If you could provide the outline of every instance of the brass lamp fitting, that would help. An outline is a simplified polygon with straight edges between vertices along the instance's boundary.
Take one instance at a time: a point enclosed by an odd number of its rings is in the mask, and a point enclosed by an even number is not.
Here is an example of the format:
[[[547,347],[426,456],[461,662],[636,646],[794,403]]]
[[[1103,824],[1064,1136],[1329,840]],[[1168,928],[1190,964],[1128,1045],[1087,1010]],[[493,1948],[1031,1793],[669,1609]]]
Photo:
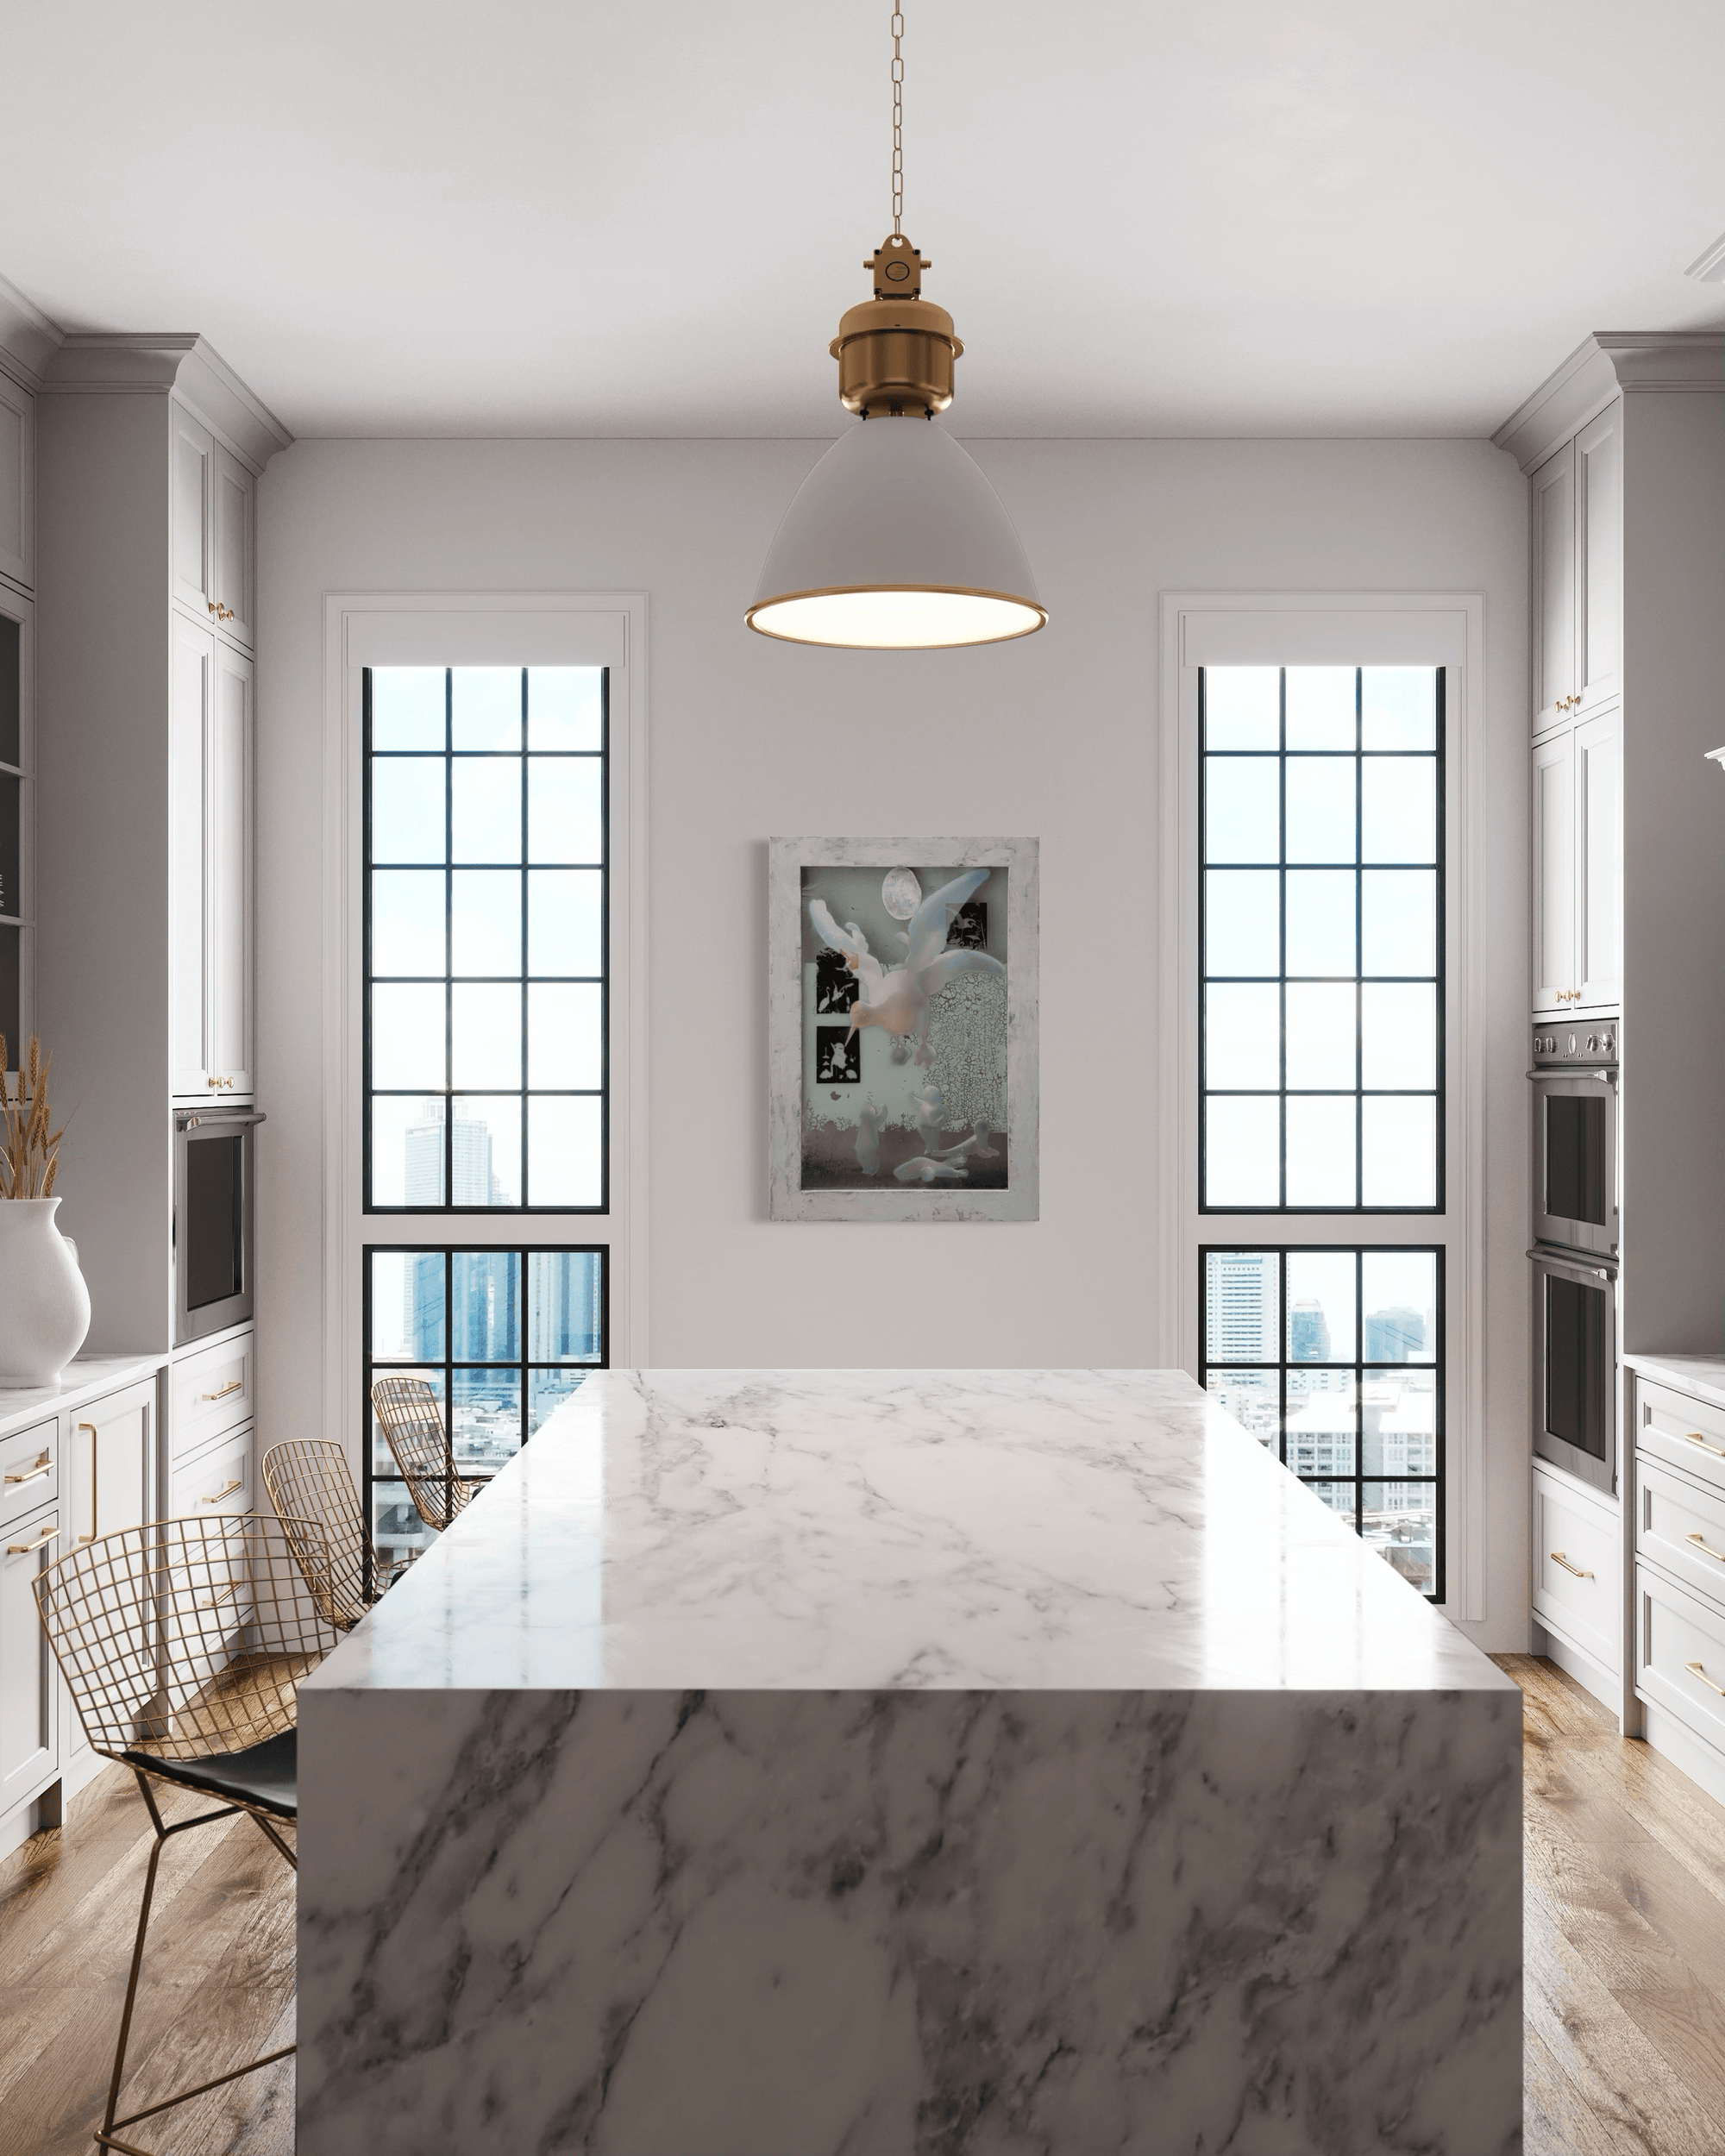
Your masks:
[[[875,297],[846,310],[829,349],[840,366],[840,398],[846,409],[866,417],[919,413],[931,417],[949,408],[953,396],[953,364],[963,349],[947,311],[921,297],[920,272],[932,266],[906,238],[893,234],[862,266],[873,273]]]

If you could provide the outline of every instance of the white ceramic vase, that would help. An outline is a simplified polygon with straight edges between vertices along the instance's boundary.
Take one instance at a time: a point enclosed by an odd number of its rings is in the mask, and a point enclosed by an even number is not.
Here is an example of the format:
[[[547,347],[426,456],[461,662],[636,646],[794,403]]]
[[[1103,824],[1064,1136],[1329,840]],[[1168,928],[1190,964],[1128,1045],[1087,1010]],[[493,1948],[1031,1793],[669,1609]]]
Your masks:
[[[72,1250],[54,1224],[60,1197],[31,1200],[0,1200],[0,1388],[54,1386],[85,1338],[91,1320],[89,1295]]]

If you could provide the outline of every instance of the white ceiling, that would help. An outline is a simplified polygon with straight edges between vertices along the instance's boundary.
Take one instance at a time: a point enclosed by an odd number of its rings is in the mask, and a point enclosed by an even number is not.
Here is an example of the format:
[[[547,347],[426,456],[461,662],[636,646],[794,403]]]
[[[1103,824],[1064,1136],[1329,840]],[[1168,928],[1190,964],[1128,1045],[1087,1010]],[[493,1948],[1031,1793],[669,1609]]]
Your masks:
[[[283,0],[242,7],[229,0],[0,0],[0,271],[65,329],[202,331],[296,434],[834,435],[842,422],[827,346],[842,308],[869,294],[861,261],[888,228],[888,0]],[[953,430],[967,435],[1488,434],[1589,331],[1725,325],[1725,289],[1682,274],[1725,226],[1725,8],[1716,0],[906,0],[906,229],[936,266],[925,282],[964,338]]]

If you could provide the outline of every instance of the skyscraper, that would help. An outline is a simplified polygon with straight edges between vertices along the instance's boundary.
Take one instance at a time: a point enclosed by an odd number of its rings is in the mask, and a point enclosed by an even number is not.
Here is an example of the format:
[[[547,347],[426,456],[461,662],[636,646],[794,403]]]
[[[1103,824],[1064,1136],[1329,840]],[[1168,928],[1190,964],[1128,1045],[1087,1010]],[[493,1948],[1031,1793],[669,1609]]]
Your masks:
[[[1289,1358],[1295,1361],[1325,1362],[1330,1360],[1331,1344],[1330,1332],[1321,1304],[1316,1298],[1304,1298],[1293,1302],[1289,1314]]]
[[[1234,1362],[1251,1363],[1276,1359],[1276,1261],[1259,1253],[1223,1253],[1210,1256],[1208,1272],[1207,1359],[1213,1366]]]
[[[1365,1320],[1365,1359],[1371,1363],[1402,1363],[1424,1353],[1427,1346],[1427,1327],[1423,1314],[1408,1307],[1389,1307],[1368,1314]]]

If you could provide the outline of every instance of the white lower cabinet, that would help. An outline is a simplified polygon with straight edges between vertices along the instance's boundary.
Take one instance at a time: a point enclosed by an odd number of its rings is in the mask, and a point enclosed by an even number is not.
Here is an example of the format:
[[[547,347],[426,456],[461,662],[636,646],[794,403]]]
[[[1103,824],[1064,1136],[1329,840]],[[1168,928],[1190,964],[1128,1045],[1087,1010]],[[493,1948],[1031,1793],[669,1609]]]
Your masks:
[[[253,1501],[253,1428],[248,1424],[207,1445],[173,1467],[170,1478],[167,1518],[195,1520],[247,1513],[257,1509]]]
[[[1636,1603],[1636,1671],[1638,1692],[1649,1704],[1665,1708],[1717,1751],[1725,1764],[1725,1609],[1672,1583],[1650,1565],[1638,1564]]]
[[[1630,1373],[1634,1514],[1633,1674],[1634,1695],[1646,1708],[1646,1738],[1722,1802],[1725,1802],[1725,1409],[1634,1370]]]
[[[125,1527],[139,1526],[151,1513],[154,1478],[156,1386],[148,1381],[70,1412],[66,1443],[67,1471],[65,1475],[71,1548]]]
[[[1537,1621],[1583,1651],[1609,1678],[1620,1677],[1622,1666],[1623,1601],[1621,1517],[1615,1502],[1585,1493],[1570,1478],[1536,1464],[1533,1482],[1533,1608]]]
[[[59,1820],[65,1800],[91,1777],[103,1762],[91,1752],[41,1626],[33,1583],[53,1562],[100,1535],[141,1524],[157,1515],[158,1381],[153,1374],[14,1429],[0,1441],[0,1857],[19,1846],[36,1827]]]
[[[5,1529],[0,1559],[0,1814],[35,1796],[57,1771],[59,1761],[59,1684],[40,1624],[34,1596],[34,1582],[60,1553],[60,1509],[51,1505],[23,1516]]]

